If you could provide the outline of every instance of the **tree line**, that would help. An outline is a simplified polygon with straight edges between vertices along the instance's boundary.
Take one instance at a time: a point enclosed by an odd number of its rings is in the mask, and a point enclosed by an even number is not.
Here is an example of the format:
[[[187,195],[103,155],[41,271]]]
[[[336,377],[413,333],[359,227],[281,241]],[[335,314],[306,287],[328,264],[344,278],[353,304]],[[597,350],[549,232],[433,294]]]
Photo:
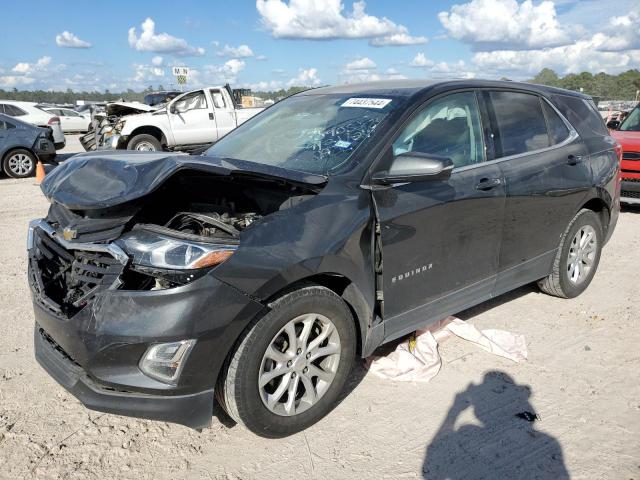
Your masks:
[[[588,72],[560,76],[551,69],[545,68],[534,77],[527,81],[534,83],[558,87],[576,91],[581,91],[600,100],[634,100],[640,87],[640,71],[636,69],[629,70],[616,75],[611,75],[601,72],[594,75]],[[145,95],[156,90],[166,90],[161,84],[156,87],[150,86],[143,90],[138,92],[131,89],[121,92],[99,91],[74,91],[70,89],[63,91],[0,89],[0,99],[23,101],[31,101],[41,103],[75,104],[77,100],[100,101],[114,101],[118,100],[133,101],[143,101]],[[307,89],[304,87],[291,87],[274,91],[258,91],[251,93],[259,98],[278,100]]]

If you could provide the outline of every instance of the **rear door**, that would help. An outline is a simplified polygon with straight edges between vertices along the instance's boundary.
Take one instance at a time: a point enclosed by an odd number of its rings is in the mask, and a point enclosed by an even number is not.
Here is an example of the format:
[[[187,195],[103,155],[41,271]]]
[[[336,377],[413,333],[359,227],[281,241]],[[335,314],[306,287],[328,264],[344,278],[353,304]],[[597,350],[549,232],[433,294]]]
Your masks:
[[[212,105],[205,94],[205,90],[198,90],[196,91],[187,93],[170,103],[167,113],[174,136],[176,145],[189,145],[210,143],[217,139],[217,134]]]
[[[220,138],[228,133],[236,127],[236,118],[234,105],[230,103],[224,93],[219,89],[210,89],[210,92],[214,109],[214,113],[216,125],[218,132],[218,138]]]
[[[575,131],[546,99],[528,92],[494,90],[482,92],[487,104],[495,146],[496,157],[506,183],[506,198],[502,246],[499,263],[500,274],[496,286],[496,293],[501,293],[549,274],[559,241],[590,185],[591,173],[585,158],[585,147]]]
[[[474,90],[445,95],[430,102],[416,114],[395,140],[389,155],[394,157],[409,150],[449,157],[454,162],[454,169],[449,180],[438,180],[398,184],[382,189],[373,189],[373,196],[381,227],[380,238],[382,245],[385,336],[396,337],[445,314],[455,312],[490,296],[497,271],[502,229],[505,192],[499,166],[485,163],[485,150],[480,109]]]

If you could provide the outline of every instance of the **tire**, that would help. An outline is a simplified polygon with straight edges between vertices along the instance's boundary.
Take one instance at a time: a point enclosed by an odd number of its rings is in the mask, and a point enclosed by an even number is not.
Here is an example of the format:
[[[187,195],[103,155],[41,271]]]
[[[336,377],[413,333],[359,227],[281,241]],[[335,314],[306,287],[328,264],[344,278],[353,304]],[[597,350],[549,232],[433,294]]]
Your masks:
[[[162,146],[159,140],[153,136],[148,134],[139,134],[130,139],[127,145],[127,150],[150,151],[162,151]]]
[[[538,281],[539,288],[545,293],[562,298],[573,298],[581,294],[590,284],[597,269],[600,260],[603,237],[602,223],[598,214],[591,210],[581,209],[569,224],[561,240],[553,265],[552,274]],[[577,242],[579,238],[586,242],[585,245],[591,244],[591,248],[580,249]],[[576,278],[576,271],[572,267],[572,263],[578,263],[578,272],[582,272],[583,276]],[[587,240],[587,238],[594,238],[594,244]],[[570,255],[574,262],[569,262]],[[591,233],[591,237],[586,236]],[[590,253],[586,253],[588,249]]]
[[[24,149],[15,149],[7,153],[4,158],[2,164],[3,171],[10,177],[15,178],[26,178],[34,175],[38,159],[34,153]]]
[[[299,432],[314,424],[326,415],[335,407],[354,362],[356,341],[355,323],[350,310],[341,298],[329,289],[318,286],[309,286],[286,294],[271,304],[272,309],[263,317],[252,322],[245,331],[236,349],[230,356],[219,380],[216,395],[221,405],[234,420],[259,436],[270,438],[279,438]],[[293,349],[285,328],[297,321],[301,322],[294,325],[297,348]],[[275,370],[287,372],[276,376],[263,386],[259,385],[259,379],[265,378]],[[271,346],[278,349],[277,357],[286,357],[280,362],[276,362],[266,351]],[[328,383],[313,375],[319,368],[324,378],[332,371],[333,377]],[[312,325],[307,342],[303,341],[305,324]],[[336,352],[313,360],[319,350]],[[319,343],[315,351],[312,344],[319,342],[322,334],[327,334],[327,339]],[[275,400],[272,407],[267,406],[269,393]],[[285,389],[278,398],[278,388],[286,382]],[[334,328],[327,329],[327,318]],[[290,396],[291,388],[295,388],[295,394]],[[307,384],[311,390],[312,394],[308,394]],[[298,354],[292,357],[294,349]]]

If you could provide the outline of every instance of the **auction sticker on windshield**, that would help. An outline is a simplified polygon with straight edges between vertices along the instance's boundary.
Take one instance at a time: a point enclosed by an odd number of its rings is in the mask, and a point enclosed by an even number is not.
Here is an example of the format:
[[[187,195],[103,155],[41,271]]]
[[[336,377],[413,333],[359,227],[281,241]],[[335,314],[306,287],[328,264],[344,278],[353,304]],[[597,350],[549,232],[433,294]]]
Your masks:
[[[373,98],[350,98],[344,102],[340,107],[352,107],[371,108],[382,109],[392,101],[391,99]]]

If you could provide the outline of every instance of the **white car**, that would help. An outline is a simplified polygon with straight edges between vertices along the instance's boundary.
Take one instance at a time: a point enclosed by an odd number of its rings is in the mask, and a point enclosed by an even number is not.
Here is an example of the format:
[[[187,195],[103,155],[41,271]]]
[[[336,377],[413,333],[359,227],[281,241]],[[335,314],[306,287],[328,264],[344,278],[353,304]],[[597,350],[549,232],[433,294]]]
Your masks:
[[[71,132],[87,132],[91,123],[90,112],[87,111],[87,115],[83,115],[83,114],[67,108],[49,107],[41,107],[45,110],[50,113],[59,117],[62,129],[64,133]]]
[[[182,94],[169,102],[166,107],[156,109],[141,105],[153,111],[120,117],[110,132],[98,143],[99,148],[112,149],[123,149],[147,151],[174,150],[189,150],[215,142],[242,123],[263,110],[263,108],[245,108],[237,106],[227,86],[203,88]],[[107,105],[107,114],[111,106]]]
[[[63,148],[66,143],[65,137],[61,126],[59,117],[38,107],[35,102],[30,102],[6,100],[0,100],[0,112],[31,124],[42,127],[50,127],[53,133],[54,143],[56,150]]]

